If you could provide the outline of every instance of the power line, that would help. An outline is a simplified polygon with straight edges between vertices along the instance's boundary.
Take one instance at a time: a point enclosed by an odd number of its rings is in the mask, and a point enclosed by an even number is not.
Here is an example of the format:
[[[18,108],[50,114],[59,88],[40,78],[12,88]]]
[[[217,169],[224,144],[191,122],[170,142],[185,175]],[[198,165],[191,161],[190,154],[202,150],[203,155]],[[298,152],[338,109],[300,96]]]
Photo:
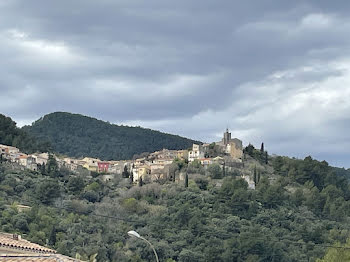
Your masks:
[[[159,224],[151,222],[141,222],[136,220],[123,218],[115,216],[98,214],[91,212],[86,212],[74,210],[70,208],[65,207],[51,206],[47,206],[47,207],[65,211],[72,212],[84,215],[88,215],[121,221],[129,223],[134,223],[143,226],[151,225],[159,227]],[[259,240],[264,241],[268,240],[271,242],[287,242],[292,244],[301,245],[308,245],[319,246],[327,248],[333,248],[337,249],[350,250],[350,247],[337,246],[333,245],[318,243],[308,243],[295,241],[287,239],[276,239],[276,240],[266,237],[266,238],[254,236],[252,232],[252,237],[255,240]],[[193,230],[189,229],[189,231],[193,231],[199,234],[215,236],[216,237],[225,236],[223,237],[231,238],[235,236],[241,237],[241,233],[236,233],[230,234],[221,232],[219,233],[204,231]],[[176,233],[170,229],[162,228],[161,231],[167,231],[172,233]],[[241,232],[247,234],[251,232]],[[37,205],[36,203],[32,203],[33,204]],[[25,203],[28,204],[30,203]]]

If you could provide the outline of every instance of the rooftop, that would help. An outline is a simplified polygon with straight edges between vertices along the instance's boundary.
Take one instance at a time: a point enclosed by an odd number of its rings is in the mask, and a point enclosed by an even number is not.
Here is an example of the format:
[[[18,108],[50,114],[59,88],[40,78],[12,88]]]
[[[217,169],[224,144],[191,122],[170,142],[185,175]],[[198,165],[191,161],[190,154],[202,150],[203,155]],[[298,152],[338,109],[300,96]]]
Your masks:
[[[22,239],[20,235],[4,233],[0,232],[0,262],[4,261],[9,262],[13,261],[50,262],[77,262],[81,260],[79,260],[64,256],[56,253],[56,251],[51,249],[31,242],[26,240]]]
[[[40,254],[34,255],[18,254],[4,255],[0,254],[0,261],[3,262],[15,262],[19,261],[38,262],[78,262],[82,260],[75,259],[61,255],[57,254]]]
[[[0,247],[10,248],[23,250],[24,251],[29,251],[47,253],[56,253],[56,251],[30,242],[21,238],[21,236],[13,234],[4,233],[0,233]]]

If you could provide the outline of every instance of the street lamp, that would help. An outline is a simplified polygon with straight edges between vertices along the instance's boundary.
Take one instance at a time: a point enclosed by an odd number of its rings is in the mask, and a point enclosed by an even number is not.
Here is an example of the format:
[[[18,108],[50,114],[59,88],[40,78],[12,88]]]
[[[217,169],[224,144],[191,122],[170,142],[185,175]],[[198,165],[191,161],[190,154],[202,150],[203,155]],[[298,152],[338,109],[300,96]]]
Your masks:
[[[131,230],[133,231],[129,231],[128,234],[130,237],[134,237],[145,241],[145,242],[149,244],[153,251],[156,258],[156,261],[159,262],[157,253],[156,252],[156,251],[153,246],[148,240],[141,236],[135,231]]]

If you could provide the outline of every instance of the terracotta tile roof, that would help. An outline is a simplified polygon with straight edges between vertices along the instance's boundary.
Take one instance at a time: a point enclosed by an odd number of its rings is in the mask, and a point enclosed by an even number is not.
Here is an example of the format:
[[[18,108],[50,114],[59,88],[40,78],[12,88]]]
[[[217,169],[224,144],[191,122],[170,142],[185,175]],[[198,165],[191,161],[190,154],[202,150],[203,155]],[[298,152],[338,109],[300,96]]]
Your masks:
[[[0,247],[4,247],[16,250],[30,251],[34,252],[45,253],[56,253],[56,251],[30,242],[21,238],[20,236],[15,237],[15,235],[11,234],[4,233],[0,233]]]
[[[45,254],[29,255],[23,254],[5,255],[1,255],[0,253],[0,262],[16,262],[20,261],[35,262],[79,262],[82,260],[75,259],[61,255],[55,254]]]

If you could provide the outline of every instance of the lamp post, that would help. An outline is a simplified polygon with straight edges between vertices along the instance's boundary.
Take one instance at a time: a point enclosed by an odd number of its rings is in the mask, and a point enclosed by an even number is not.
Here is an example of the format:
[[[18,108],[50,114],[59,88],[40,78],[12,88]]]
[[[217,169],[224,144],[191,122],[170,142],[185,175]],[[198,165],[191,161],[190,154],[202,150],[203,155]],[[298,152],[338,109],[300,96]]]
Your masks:
[[[153,246],[148,240],[141,236],[135,231],[131,230],[133,231],[129,231],[128,234],[130,237],[134,237],[142,240],[149,244],[153,251],[156,258],[156,261],[159,262],[157,253],[156,252],[156,251]]]

